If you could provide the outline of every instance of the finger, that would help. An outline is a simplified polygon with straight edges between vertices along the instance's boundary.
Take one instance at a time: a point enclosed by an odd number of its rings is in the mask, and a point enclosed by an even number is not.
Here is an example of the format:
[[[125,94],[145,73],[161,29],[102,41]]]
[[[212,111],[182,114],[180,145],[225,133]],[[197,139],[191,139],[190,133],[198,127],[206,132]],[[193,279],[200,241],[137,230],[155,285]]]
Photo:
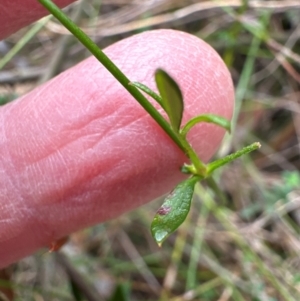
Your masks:
[[[38,1],[34,0],[1,0],[0,7],[0,18],[1,22],[0,33],[0,40],[6,37],[20,29],[25,26],[31,23],[48,14],[49,14],[46,10]],[[76,0],[59,0],[55,1],[52,1],[61,7],[63,7],[75,1]]]
[[[0,266],[10,263],[59,238],[79,229],[114,217],[143,204],[167,192],[183,178],[180,168],[187,159],[182,152],[144,110],[104,68],[93,58],[89,58],[18,100],[4,107],[0,113],[1,144],[0,149],[2,180],[0,187]],[[139,81],[154,88],[153,75],[156,68],[161,67],[171,74],[179,84],[183,92],[186,105],[184,122],[192,116],[207,112],[230,118],[232,114],[234,93],[230,75],[223,62],[214,50],[204,42],[195,37],[185,33],[169,30],[160,30],[142,33],[117,43],[106,49],[108,55],[132,81]],[[204,161],[208,160],[216,150],[224,134],[223,130],[211,124],[201,124],[193,128],[188,136],[193,146]]]

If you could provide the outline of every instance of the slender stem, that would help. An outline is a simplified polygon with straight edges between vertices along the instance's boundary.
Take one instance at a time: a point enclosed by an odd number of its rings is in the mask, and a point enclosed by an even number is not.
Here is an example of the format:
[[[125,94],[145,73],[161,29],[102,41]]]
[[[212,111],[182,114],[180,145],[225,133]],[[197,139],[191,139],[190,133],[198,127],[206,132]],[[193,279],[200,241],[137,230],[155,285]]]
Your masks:
[[[154,107],[143,95],[136,87],[130,85],[130,81],[121,71],[104,53],[82,30],[78,27],[50,0],[37,0],[67,28],[98,60],[124,87],[140,104],[152,117],[161,127],[178,146],[187,154],[187,150],[182,143],[182,142],[173,130],[169,124],[163,117]]]
[[[184,137],[179,136],[179,138],[181,142],[185,149],[188,156],[195,167],[197,171],[197,174],[204,177],[207,175],[207,167],[199,158],[196,152]]]

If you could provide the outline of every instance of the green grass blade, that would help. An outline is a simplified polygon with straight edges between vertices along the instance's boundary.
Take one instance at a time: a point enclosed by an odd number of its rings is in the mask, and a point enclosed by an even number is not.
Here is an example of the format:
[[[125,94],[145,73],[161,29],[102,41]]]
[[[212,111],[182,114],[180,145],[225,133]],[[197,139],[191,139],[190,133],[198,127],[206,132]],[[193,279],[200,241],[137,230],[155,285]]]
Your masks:
[[[7,63],[28,43],[48,22],[52,17],[53,16],[47,16],[35,23],[25,34],[4,57],[0,59],[0,70],[4,68]]]

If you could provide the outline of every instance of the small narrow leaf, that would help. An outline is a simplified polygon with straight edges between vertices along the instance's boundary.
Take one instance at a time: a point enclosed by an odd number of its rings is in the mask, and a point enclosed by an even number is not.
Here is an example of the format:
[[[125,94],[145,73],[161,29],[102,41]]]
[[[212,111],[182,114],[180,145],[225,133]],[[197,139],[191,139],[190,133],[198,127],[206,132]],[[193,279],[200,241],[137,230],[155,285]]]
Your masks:
[[[231,125],[230,121],[220,116],[212,114],[204,114],[195,117],[189,120],[186,124],[182,129],[181,132],[180,130],[181,135],[185,137],[190,129],[197,124],[201,122],[212,123],[221,127],[228,131],[230,134],[231,130]]]
[[[162,105],[168,116],[170,120],[171,125],[174,130],[178,132],[180,128],[184,107],[183,99],[181,91],[179,87],[175,81],[164,71],[162,69],[158,69],[155,73],[155,79],[158,90],[162,99]]]
[[[212,162],[207,165],[207,173],[208,175],[212,174],[213,171],[225,165],[242,156],[260,148],[261,146],[262,145],[258,142],[256,142],[252,144],[248,146],[247,146],[240,150],[234,153],[228,155],[222,158],[216,160]]]
[[[192,199],[195,185],[201,178],[197,176],[194,176],[178,184],[173,191],[167,196],[164,202],[155,215],[151,225],[151,229],[152,235],[160,247],[165,240],[171,234],[183,223],[187,216],[190,209]]]
[[[161,96],[156,93],[148,87],[145,85],[141,83],[137,82],[130,82],[129,84],[134,86],[140,90],[144,92],[151,97],[158,103],[159,103],[162,108],[164,109],[164,108]]]

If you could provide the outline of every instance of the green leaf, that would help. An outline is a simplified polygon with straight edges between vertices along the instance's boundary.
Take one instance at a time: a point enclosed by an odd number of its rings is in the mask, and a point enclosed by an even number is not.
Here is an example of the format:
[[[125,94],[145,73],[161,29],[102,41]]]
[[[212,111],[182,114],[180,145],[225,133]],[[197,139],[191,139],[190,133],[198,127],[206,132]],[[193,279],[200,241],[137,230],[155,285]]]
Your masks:
[[[195,117],[189,120],[186,124],[182,129],[181,132],[180,130],[181,135],[185,137],[190,129],[197,124],[201,122],[212,123],[217,125],[223,128],[229,132],[230,134],[231,129],[231,125],[230,121],[220,116],[212,114],[204,114]]]
[[[165,109],[164,108],[161,96],[156,93],[148,87],[145,85],[141,83],[137,82],[130,82],[129,84],[134,86],[140,90],[144,92],[158,102],[163,109]]]
[[[247,146],[236,152],[228,155],[222,158],[216,160],[212,162],[207,165],[207,175],[211,175],[213,171],[225,165],[242,156],[260,148],[261,146],[262,145],[258,142],[256,142],[252,144],[248,146]]]
[[[166,72],[161,69],[157,69],[155,73],[155,79],[158,90],[162,99],[162,106],[166,112],[170,120],[171,125],[174,130],[178,132],[180,128],[184,107],[183,99],[181,91],[177,84]]]
[[[194,176],[184,181],[177,185],[173,191],[167,196],[162,205],[158,210],[153,220],[151,225],[151,229],[152,235],[160,247],[165,240],[166,240],[168,236],[174,232],[185,220],[189,212],[193,195],[195,185],[201,178],[197,176]]]

